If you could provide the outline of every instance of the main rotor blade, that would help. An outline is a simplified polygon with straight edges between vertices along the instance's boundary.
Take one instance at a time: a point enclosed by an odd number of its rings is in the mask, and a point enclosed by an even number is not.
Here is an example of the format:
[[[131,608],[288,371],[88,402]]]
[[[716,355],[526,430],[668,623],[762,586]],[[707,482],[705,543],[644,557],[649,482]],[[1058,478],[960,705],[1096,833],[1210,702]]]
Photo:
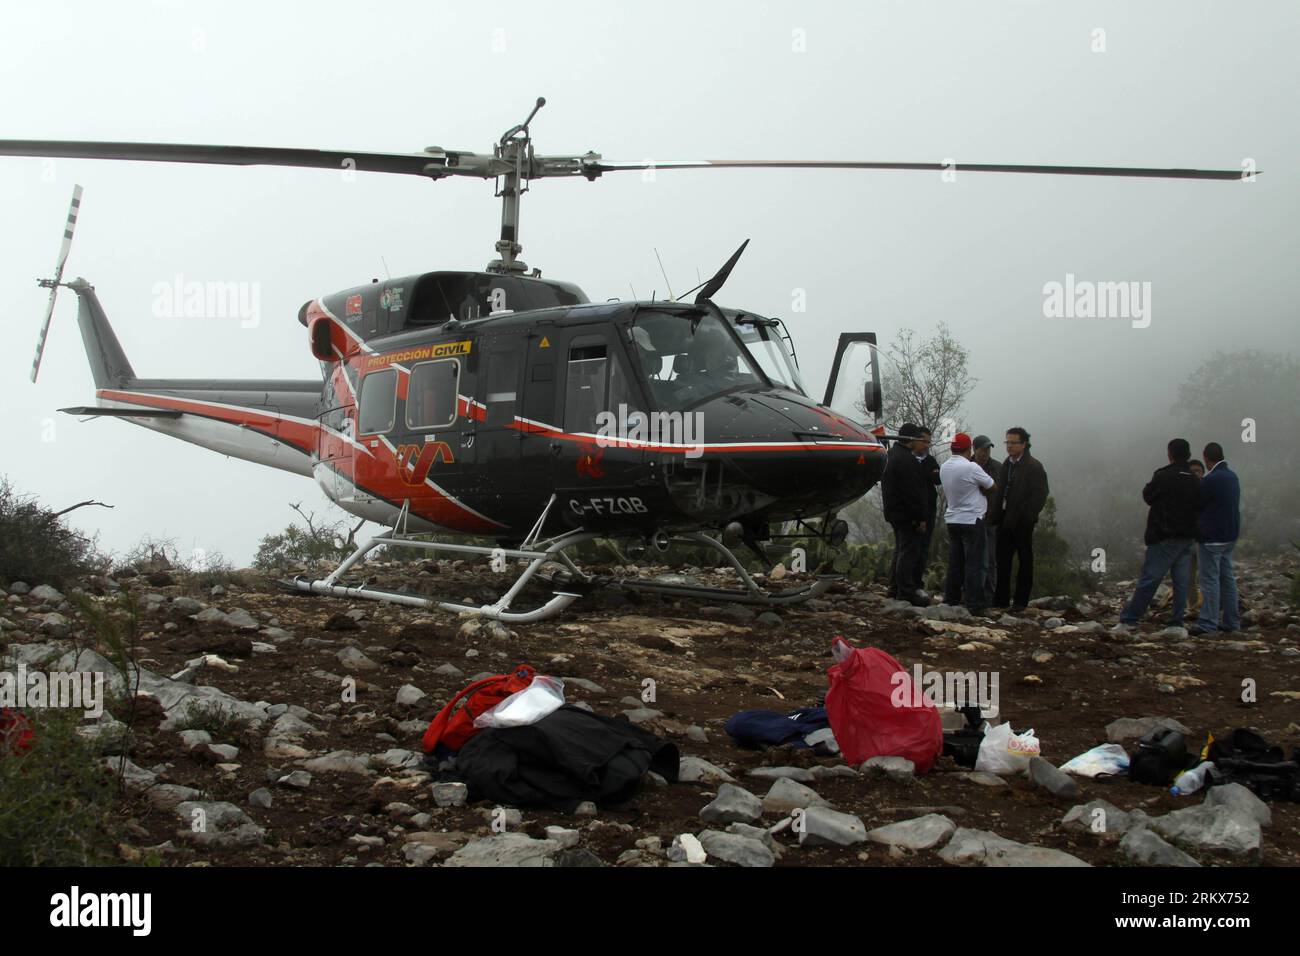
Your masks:
[[[1156,168],[1003,164],[931,163],[799,160],[734,160],[717,160],[612,162],[600,161],[590,165],[601,173],[628,170],[699,168],[781,168],[804,169],[854,169],[989,172],[1155,178],[1223,180],[1245,179],[1246,173],[1242,170],[1161,169]]]
[[[0,140],[0,155],[233,165],[239,166],[266,165],[379,172],[438,178],[451,175],[488,179],[510,171],[514,162],[489,155],[432,148],[420,153],[351,152],[290,148],[90,141]],[[1248,178],[1244,170],[1160,169],[1156,168],[1043,165],[880,162],[825,160],[756,160],[746,159],[610,162],[593,153],[581,155],[531,156],[523,163],[524,179],[583,176],[593,179],[606,172],[654,169],[721,168],[854,169],[989,172],[1153,178],[1231,180]]]
[[[233,165],[240,166],[265,165],[363,171],[438,177],[447,168],[449,156],[459,156],[439,150],[411,154],[333,151],[292,148],[90,141],[0,140],[0,155]]]

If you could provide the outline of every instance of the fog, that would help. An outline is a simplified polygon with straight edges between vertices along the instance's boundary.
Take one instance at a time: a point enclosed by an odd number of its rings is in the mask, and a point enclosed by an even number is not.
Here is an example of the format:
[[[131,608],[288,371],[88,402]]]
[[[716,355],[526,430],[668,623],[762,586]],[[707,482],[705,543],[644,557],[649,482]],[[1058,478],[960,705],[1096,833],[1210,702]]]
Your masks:
[[[533,183],[521,210],[522,259],[548,276],[579,283],[593,300],[666,293],[655,249],[676,292],[714,271],[746,237],[753,241],[717,300],[787,320],[811,391],[820,396],[840,331],[875,331],[885,343],[905,326],[927,335],[942,320],[969,350],[976,384],[964,418],[991,436],[1021,424],[1051,476],[1063,525],[1083,535],[1103,506],[1084,490],[1094,479],[1136,497],[1179,428],[1178,389],[1213,352],[1299,353],[1297,297],[1300,8],[1291,3],[1183,3],[587,3],[33,4],[0,11],[8,46],[0,63],[1,137],[160,141],[410,151],[433,145],[484,152],[543,95],[549,100],[531,126],[538,153],[598,151],[607,159],[785,158],[1128,165],[1261,170],[1255,182],[1188,181],[885,171],[665,170]],[[92,281],[137,372],[143,376],[316,377],[297,309],[309,298],[390,274],[482,267],[492,257],[500,212],[488,183],[307,170],[0,158],[0,275],[7,342],[0,373],[11,436],[0,472],[56,509],[93,496],[116,507],[79,509],[70,520],[120,553],[150,533],[247,563],[261,537],[294,519],[289,502],[324,511],[326,499],[311,481],[223,457],[118,421],[79,422],[55,409],[90,403],[94,392],[75,321],[75,295],[61,293],[38,385],[27,379],[46,294],[33,281],[52,272],[73,182],[86,189],[67,275]],[[1196,450],[1216,439],[1279,482],[1296,483],[1282,463],[1298,436],[1294,401],[1243,384],[1222,421],[1259,420],[1248,450],[1239,433],[1186,434]],[[176,279],[257,283],[260,321],[154,318],[154,286]],[[1045,285],[1076,281],[1150,283],[1144,319],[1045,316]]]

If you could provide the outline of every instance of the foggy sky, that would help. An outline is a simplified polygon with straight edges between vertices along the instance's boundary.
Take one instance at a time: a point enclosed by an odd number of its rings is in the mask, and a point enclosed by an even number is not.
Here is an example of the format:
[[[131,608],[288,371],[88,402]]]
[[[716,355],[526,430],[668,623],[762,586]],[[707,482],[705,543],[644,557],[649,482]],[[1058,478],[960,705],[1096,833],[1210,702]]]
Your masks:
[[[1264,172],[1253,184],[966,174],[949,183],[931,172],[695,170],[536,182],[522,203],[522,258],[547,276],[579,283],[593,300],[666,293],[653,250],[657,247],[676,292],[709,275],[746,238],[753,240],[718,301],[786,319],[811,392],[820,398],[838,332],[875,330],[885,343],[903,326],[926,332],[943,320],[970,350],[977,379],[965,416],[979,432],[1024,425],[1047,463],[1083,437],[1168,419],[1179,382],[1216,349],[1298,350],[1296,261],[1300,9],[1293,3],[912,3],[182,4],[33,3],[0,5],[6,53],[0,60],[0,137],[219,143],[410,152],[431,145],[484,152],[544,94],[549,101],[531,126],[538,153],[601,152],[606,159],[787,158],[1239,168],[1248,157]],[[313,481],[234,460],[118,421],[79,422],[54,410],[92,402],[93,389],[75,321],[75,295],[62,290],[38,385],[27,379],[46,293],[33,280],[51,274],[74,181],[87,190],[66,276],[91,280],[138,375],[318,378],[296,310],[309,298],[385,276],[485,266],[500,223],[489,183],[362,174],[347,183],[334,171],[65,161],[0,158],[0,275],[7,345],[0,366],[9,437],[0,472],[55,509],[92,496],[117,507],[75,511],[71,522],[121,553],[147,533],[248,563],[261,536],[290,522],[290,501],[324,512],[326,500]],[[1151,326],[1139,330],[1126,319],[1044,318],[1042,287],[1071,273],[1081,280],[1151,282]],[[259,283],[261,323],[248,329],[233,319],[156,319],[150,310],[155,283],[189,279]],[[1095,29],[1105,29],[1106,52],[1092,52]],[[807,311],[791,311],[801,289]]]

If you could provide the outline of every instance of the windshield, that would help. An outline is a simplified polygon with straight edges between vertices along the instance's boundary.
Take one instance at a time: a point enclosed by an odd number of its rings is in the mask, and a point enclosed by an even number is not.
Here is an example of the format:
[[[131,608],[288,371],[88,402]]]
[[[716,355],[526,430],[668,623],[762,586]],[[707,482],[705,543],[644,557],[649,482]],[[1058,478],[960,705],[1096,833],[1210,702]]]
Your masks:
[[[764,385],[763,379],[744,350],[717,317],[710,312],[689,314],[648,311],[639,314],[632,328],[632,337],[652,395],[659,407],[665,411],[684,410],[719,394],[742,387]]]
[[[735,329],[754,359],[762,370],[773,383],[806,395],[799,372],[794,360],[775,326],[761,325],[747,321],[736,323]]]

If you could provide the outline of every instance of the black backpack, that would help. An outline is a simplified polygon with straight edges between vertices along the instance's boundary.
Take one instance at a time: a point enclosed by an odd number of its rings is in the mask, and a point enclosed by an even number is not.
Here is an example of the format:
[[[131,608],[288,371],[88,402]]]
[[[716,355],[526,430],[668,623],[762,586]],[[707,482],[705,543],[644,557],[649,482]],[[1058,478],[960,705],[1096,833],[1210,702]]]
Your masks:
[[[1282,748],[1271,744],[1257,732],[1244,728],[1237,728],[1225,739],[1215,739],[1209,748],[1207,758],[1215,764],[1210,776],[1212,784],[1241,783],[1264,801],[1281,800],[1300,802],[1300,765],[1295,749],[1290,760],[1285,759]]]
[[[966,717],[967,727],[958,730],[943,732],[943,753],[951,757],[960,766],[974,769],[977,761],[979,750],[984,738],[983,719],[981,709],[977,706],[971,705],[958,709]]]
[[[1183,734],[1170,728],[1157,728],[1140,739],[1136,750],[1130,756],[1129,779],[1138,783],[1168,787],[1179,773],[1198,762],[1189,755]]]

